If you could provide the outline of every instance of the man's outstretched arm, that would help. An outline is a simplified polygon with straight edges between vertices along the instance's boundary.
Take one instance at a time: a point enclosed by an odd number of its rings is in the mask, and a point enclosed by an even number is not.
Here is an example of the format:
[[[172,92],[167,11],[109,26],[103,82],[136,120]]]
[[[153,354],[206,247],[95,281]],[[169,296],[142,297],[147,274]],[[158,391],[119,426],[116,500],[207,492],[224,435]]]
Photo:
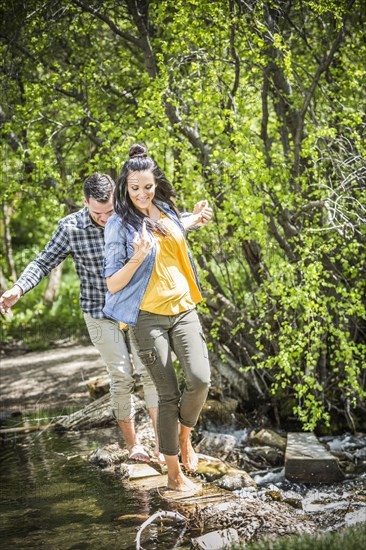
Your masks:
[[[20,298],[27,292],[33,288],[58,265],[66,258],[70,251],[68,235],[66,229],[60,224],[52,237],[43,250],[25,269],[13,287],[5,291],[0,298],[0,312],[4,314],[9,313],[11,307],[15,305]]]
[[[194,207],[192,215],[182,217],[181,222],[185,230],[191,229],[195,229],[207,224],[211,220],[213,213],[212,208],[208,206],[208,200],[203,200],[196,203]]]

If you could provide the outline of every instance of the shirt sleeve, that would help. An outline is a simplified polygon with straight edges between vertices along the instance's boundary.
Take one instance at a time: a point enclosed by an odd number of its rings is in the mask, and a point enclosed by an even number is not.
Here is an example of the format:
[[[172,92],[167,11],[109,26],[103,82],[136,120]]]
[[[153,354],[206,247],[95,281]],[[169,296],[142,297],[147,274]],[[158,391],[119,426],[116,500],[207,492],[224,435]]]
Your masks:
[[[122,268],[128,260],[126,231],[124,230],[120,221],[117,217],[108,222],[105,228],[105,239],[104,262],[104,276],[105,278],[109,277]]]
[[[70,247],[67,229],[60,223],[57,229],[54,233],[42,252],[27,266],[15,284],[17,284],[22,290],[24,294],[33,288],[56,267],[70,254]]]

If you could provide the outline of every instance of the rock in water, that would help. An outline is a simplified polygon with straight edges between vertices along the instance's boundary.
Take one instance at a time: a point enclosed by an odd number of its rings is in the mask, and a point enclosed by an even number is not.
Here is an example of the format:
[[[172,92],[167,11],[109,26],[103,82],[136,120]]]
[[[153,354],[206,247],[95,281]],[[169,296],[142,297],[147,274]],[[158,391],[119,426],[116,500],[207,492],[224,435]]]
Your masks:
[[[235,437],[231,435],[218,433],[209,432],[205,432],[203,439],[196,446],[197,452],[207,454],[212,454],[224,460],[236,445],[237,442]]]
[[[286,438],[271,430],[267,429],[262,429],[256,433],[252,432],[249,438],[251,445],[262,445],[278,448],[285,452],[286,447]]]
[[[330,483],[340,481],[344,479],[344,475],[339,467],[337,458],[335,457],[321,444],[313,433],[288,433],[288,441],[285,458],[285,477],[290,481],[301,483]]]

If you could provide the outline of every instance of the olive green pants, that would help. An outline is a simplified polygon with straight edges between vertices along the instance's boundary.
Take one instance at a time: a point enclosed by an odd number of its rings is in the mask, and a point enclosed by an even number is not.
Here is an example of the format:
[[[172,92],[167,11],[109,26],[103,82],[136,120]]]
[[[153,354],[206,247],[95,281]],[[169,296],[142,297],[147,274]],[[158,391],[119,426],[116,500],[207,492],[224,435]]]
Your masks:
[[[207,348],[201,325],[196,310],[191,310],[172,316],[161,315],[140,311],[136,327],[131,330],[135,339],[140,359],[148,371],[156,387],[159,399],[157,422],[160,452],[167,455],[177,455],[179,450],[178,427],[178,421],[185,426],[194,427],[206,398],[210,382],[210,369]],[[181,394],[171,354],[172,350],[178,359],[185,378],[185,387]]]

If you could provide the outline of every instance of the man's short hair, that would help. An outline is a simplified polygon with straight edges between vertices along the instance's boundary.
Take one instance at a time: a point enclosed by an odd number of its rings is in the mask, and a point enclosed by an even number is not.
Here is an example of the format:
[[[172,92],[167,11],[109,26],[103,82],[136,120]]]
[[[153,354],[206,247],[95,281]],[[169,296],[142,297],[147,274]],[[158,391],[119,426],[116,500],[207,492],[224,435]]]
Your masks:
[[[109,175],[105,174],[101,174],[95,171],[93,174],[89,176],[85,179],[83,188],[84,190],[84,196],[88,202],[91,197],[98,202],[105,203],[109,200],[115,188],[115,183]]]

